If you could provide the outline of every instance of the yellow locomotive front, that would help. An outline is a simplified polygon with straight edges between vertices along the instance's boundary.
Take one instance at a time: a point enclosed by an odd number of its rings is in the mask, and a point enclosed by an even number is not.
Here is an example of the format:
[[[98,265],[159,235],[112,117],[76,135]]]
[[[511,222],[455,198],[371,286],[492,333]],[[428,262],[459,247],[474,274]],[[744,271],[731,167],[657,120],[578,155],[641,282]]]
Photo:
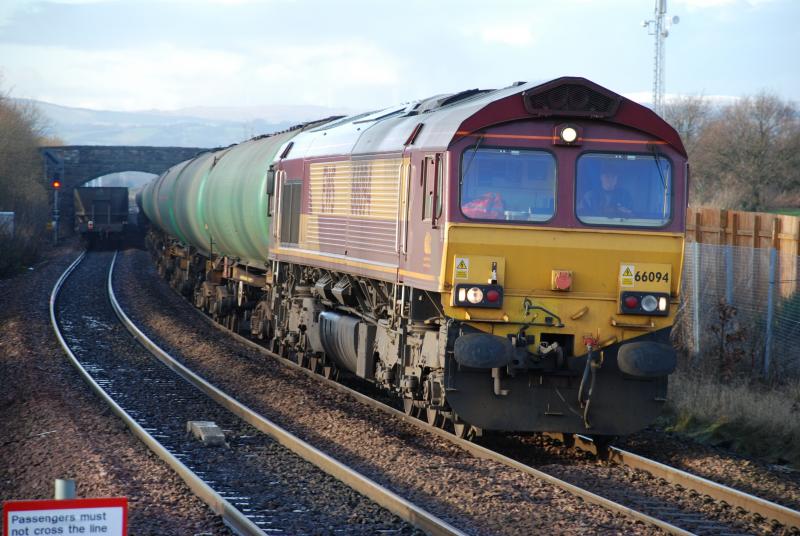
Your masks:
[[[667,377],[675,368],[676,358],[668,339],[678,305],[682,264],[687,172],[685,152],[673,130],[651,111],[592,85],[561,80],[524,100],[527,116],[492,123],[494,117],[516,113],[500,107],[484,111],[486,117],[463,127],[448,152],[447,221],[442,223],[442,262],[439,285],[444,316],[448,318],[448,350],[441,388],[449,409],[474,426],[488,430],[553,431],[599,435],[625,435],[642,428],[655,419],[666,400]],[[590,109],[584,104],[604,96],[614,100],[604,110]],[[563,108],[548,106],[555,90]]]

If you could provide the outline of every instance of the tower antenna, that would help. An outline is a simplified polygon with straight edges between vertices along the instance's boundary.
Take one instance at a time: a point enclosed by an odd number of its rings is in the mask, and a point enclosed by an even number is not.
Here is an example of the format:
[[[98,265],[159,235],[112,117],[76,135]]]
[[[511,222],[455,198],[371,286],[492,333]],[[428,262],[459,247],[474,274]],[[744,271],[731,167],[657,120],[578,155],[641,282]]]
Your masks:
[[[663,115],[664,98],[665,90],[665,40],[669,35],[669,29],[674,25],[678,24],[680,20],[678,16],[674,16],[670,19],[666,21],[667,4],[667,0],[655,0],[654,13],[654,18],[651,20],[646,20],[642,22],[642,27],[649,28],[648,35],[654,35],[654,56],[653,79],[653,90],[652,103],[653,109],[658,115]]]

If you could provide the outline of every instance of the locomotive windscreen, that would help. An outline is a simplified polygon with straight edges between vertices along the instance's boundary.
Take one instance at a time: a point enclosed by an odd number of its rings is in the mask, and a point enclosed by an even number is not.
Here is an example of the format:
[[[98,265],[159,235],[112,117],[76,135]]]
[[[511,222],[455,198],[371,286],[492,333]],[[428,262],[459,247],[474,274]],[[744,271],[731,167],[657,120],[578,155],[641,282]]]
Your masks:
[[[577,160],[576,213],[581,221],[588,224],[640,227],[660,227],[669,223],[671,216],[672,192],[672,171],[670,161],[662,156],[610,153],[592,153],[583,155]]]
[[[466,217],[481,220],[546,221],[553,217],[555,206],[556,167],[554,157],[551,153],[539,150],[482,148],[465,150],[462,160],[461,210]]]

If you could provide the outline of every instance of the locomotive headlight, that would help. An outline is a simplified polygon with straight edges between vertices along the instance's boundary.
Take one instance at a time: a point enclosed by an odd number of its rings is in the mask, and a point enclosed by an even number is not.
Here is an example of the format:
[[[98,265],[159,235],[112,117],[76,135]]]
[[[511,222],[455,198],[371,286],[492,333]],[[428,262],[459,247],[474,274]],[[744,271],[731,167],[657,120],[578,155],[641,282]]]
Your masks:
[[[642,298],[641,303],[641,308],[647,312],[651,312],[655,311],[658,306],[658,301],[653,295],[647,295]]]
[[[471,303],[475,304],[479,303],[483,301],[484,293],[480,288],[476,287],[471,287],[467,292],[467,300]]]
[[[659,311],[667,311],[668,301],[666,297],[660,297],[658,301],[658,307]]]
[[[576,129],[570,126],[563,128],[560,132],[560,136],[562,140],[566,143],[573,143],[578,138],[578,133]]]

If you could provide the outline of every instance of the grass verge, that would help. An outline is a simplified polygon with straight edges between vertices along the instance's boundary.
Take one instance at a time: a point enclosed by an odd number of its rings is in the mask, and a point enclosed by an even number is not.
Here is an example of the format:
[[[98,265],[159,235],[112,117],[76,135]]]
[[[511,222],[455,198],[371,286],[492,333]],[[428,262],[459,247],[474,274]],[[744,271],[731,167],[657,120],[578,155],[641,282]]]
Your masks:
[[[715,379],[700,377],[683,372],[676,372],[670,379],[668,413],[666,417],[668,430],[685,434],[701,442],[731,449],[741,454],[762,458],[772,463],[787,464],[800,470],[800,380],[778,387],[773,387],[745,382],[724,384]]]

